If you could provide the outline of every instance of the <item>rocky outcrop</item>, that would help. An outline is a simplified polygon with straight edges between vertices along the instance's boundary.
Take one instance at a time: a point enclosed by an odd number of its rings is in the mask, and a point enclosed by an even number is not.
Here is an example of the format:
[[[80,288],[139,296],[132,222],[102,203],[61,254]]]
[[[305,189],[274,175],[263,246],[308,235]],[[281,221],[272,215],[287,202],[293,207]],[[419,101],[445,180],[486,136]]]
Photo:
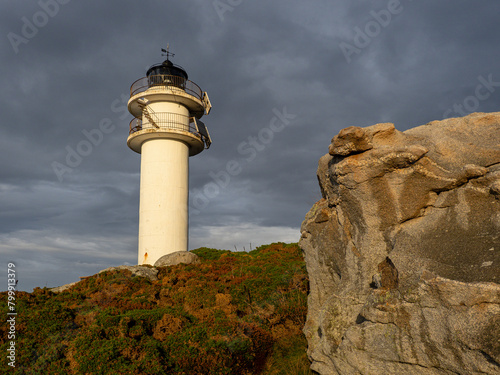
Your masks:
[[[163,256],[155,262],[154,267],[163,267],[176,265],[181,264],[199,264],[200,260],[198,256],[194,253],[187,251],[178,251]]]
[[[308,354],[314,370],[321,374],[426,374],[500,374],[500,113],[477,113],[465,117],[437,121],[403,132],[397,131],[392,123],[379,124],[365,128],[349,127],[333,138],[328,153],[319,160],[318,176],[323,198],[313,206],[303,222],[300,244],[304,252],[310,280],[307,321],[304,329],[309,345]]]
[[[52,292],[57,293],[59,293],[65,291],[69,289],[73,286],[77,284],[78,282],[79,281],[71,283],[56,287],[48,289]]]
[[[97,273],[100,274],[106,272],[127,270],[131,272],[131,277],[143,277],[148,279],[151,281],[157,281],[159,277],[157,277],[159,270],[154,267],[148,266],[140,266],[142,265],[130,266],[122,265],[120,266],[110,267],[100,271]],[[52,288],[49,290],[55,293],[59,293],[65,291],[78,284],[81,281],[77,281],[72,283],[57,287]],[[85,277],[80,277],[81,280],[89,278],[90,276]]]
[[[157,275],[159,271],[155,268],[150,266],[143,266],[139,265],[133,266],[120,265],[122,266],[110,267],[105,269],[98,272],[98,274],[106,272],[127,270],[131,272],[132,276],[143,277],[148,279],[151,281],[157,281],[158,279]]]
[[[99,274],[105,272],[127,270],[131,272],[132,276],[144,277],[152,281],[157,281],[158,279],[157,275],[159,271],[156,267],[164,267],[182,264],[198,264],[201,262],[199,257],[194,253],[186,251],[179,251],[163,256],[155,262],[154,267],[150,266],[143,266],[139,265],[133,266],[128,266],[124,265],[107,268],[98,272]],[[67,290],[79,282],[74,282],[72,283],[49,289],[56,294]]]

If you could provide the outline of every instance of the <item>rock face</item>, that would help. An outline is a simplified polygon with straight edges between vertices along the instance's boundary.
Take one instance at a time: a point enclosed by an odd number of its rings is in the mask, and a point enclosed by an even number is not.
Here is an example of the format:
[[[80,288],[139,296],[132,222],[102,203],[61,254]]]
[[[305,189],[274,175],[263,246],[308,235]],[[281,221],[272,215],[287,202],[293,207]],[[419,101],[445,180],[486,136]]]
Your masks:
[[[119,270],[127,270],[131,272],[133,276],[143,277],[154,281],[158,280],[158,272],[157,268],[138,265],[134,266],[128,266],[123,265],[115,267],[110,267],[103,270],[99,271],[99,274],[105,272]]]
[[[154,267],[162,267],[171,266],[179,264],[199,264],[200,260],[198,256],[192,252],[186,251],[179,251],[165,255],[160,258],[155,262]]]
[[[67,290],[78,283],[78,282],[79,281],[67,284],[66,284],[62,286],[51,288],[50,291],[55,293],[59,293]]]
[[[465,117],[437,121],[403,132],[397,131],[392,123],[379,124],[365,128],[349,127],[333,138],[328,154],[319,160],[318,176],[323,198],[313,206],[302,225],[300,245],[304,251],[310,282],[307,322],[304,329],[309,345],[308,354],[314,370],[321,374],[377,374],[500,374],[500,113],[476,113]]]
[[[157,281],[158,279],[157,275],[159,271],[156,267],[162,267],[171,266],[183,263],[184,264],[200,264],[200,259],[196,254],[186,251],[181,251],[169,254],[162,257],[156,261],[154,267],[138,265],[134,266],[128,266],[124,265],[107,268],[98,272],[99,274],[104,272],[120,270],[127,270],[131,272],[132,276],[145,277],[152,281]],[[72,283],[49,289],[56,294],[67,290],[79,282],[74,282]]]
[[[141,266],[139,265],[135,266],[131,266],[121,265],[122,266],[110,267],[105,269],[98,272],[98,274],[110,271],[115,271],[126,270],[130,271],[133,277],[143,277],[147,278],[152,281],[157,281],[158,279],[157,275],[159,271],[153,267]],[[73,286],[78,284],[79,281],[49,289],[55,293],[59,293],[65,291],[69,289]],[[85,279],[82,276],[81,279]]]

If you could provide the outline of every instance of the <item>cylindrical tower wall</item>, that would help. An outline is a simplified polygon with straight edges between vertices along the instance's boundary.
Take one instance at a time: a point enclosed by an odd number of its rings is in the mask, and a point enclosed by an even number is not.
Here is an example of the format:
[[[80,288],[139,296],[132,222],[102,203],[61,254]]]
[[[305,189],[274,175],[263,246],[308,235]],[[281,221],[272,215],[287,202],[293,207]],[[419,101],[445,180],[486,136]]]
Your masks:
[[[160,128],[189,131],[189,110],[182,105],[174,102],[153,102],[146,106],[142,116],[142,129],[157,129],[151,122],[152,119]]]
[[[189,148],[187,144],[181,141],[173,139],[151,139],[142,144],[141,155],[140,205],[139,226],[139,247],[138,264],[153,264],[162,256],[172,252],[188,250],[188,200]],[[160,103],[164,104],[176,104],[174,103]]]

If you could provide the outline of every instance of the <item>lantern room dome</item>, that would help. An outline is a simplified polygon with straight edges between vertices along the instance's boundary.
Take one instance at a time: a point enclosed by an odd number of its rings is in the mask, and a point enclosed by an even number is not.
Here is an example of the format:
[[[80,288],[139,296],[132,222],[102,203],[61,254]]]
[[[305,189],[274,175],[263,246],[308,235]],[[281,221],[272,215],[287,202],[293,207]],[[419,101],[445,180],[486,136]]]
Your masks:
[[[168,59],[159,64],[156,64],[150,67],[147,71],[146,75],[147,77],[160,75],[175,76],[183,78],[184,80],[188,80],[188,75],[186,71],[181,67],[172,63],[172,62]]]

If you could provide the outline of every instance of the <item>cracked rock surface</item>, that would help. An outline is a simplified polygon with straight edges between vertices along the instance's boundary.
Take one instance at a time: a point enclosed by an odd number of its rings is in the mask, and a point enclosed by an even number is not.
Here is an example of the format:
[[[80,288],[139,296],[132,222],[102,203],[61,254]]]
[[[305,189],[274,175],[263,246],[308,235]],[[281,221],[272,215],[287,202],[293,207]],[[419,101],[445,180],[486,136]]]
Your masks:
[[[402,132],[396,130],[393,124],[385,123],[364,128],[348,127],[333,138],[328,153],[320,159],[317,174],[323,198],[312,207],[302,224],[300,245],[304,251],[310,282],[307,322],[304,331],[308,340],[312,369],[323,375],[350,374],[500,374],[500,113],[475,113],[468,116],[437,121]]]

